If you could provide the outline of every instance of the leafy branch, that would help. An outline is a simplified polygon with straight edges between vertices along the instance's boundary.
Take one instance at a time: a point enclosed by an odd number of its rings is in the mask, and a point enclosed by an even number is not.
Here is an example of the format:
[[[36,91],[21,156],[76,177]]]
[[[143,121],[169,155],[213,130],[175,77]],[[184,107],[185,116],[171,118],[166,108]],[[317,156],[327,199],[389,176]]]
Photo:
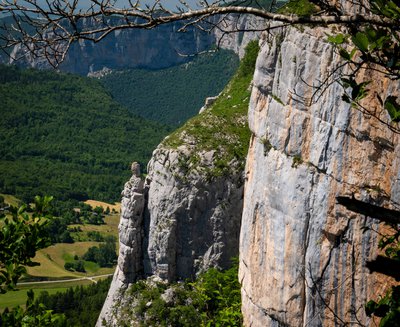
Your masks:
[[[32,261],[35,255],[37,250],[44,248],[52,244],[45,228],[48,222],[49,217],[47,213],[52,197],[46,196],[42,197],[36,196],[34,202],[34,209],[32,213],[28,213],[28,208],[25,204],[18,208],[11,206],[3,211],[0,217],[0,222],[1,226],[0,233],[0,293],[4,293],[11,289],[15,288],[17,281],[26,271],[26,266],[35,266],[39,264]]]

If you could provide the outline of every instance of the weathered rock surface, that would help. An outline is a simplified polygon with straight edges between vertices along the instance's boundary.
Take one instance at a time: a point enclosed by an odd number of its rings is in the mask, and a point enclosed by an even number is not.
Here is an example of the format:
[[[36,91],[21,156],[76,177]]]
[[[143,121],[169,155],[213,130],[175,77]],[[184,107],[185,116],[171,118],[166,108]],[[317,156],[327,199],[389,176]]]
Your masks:
[[[104,318],[109,325],[118,325],[118,320],[125,319],[122,308],[131,305],[125,301],[124,292],[130,284],[141,278],[151,277],[170,282],[193,277],[198,273],[211,267],[228,268],[231,263],[230,258],[238,256],[240,223],[243,205],[244,169],[244,155],[241,161],[233,159],[228,163],[229,173],[220,174],[220,167],[215,166],[222,156],[214,150],[208,150],[200,144],[191,131],[183,129],[171,137],[178,138],[180,145],[176,147],[170,145],[167,138],[153,153],[152,158],[148,165],[148,174],[144,183],[136,172],[124,188],[121,208],[120,237],[120,250],[117,269],[106,301],[98,321],[100,327]],[[245,120],[245,110],[242,115],[236,115],[233,124],[240,125],[248,131]],[[218,118],[213,116],[211,108],[205,113],[215,122]],[[224,153],[228,150],[221,146],[220,151]],[[238,142],[233,136],[229,142]],[[219,123],[227,125],[227,120]],[[213,132],[220,133],[219,129]]]
[[[223,177],[208,182],[199,170],[187,170],[191,153],[189,148],[169,149],[160,145],[155,151],[149,165],[145,188],[138,174],[134,174],[125,185],[121,207],[121,221],[119,226],[120,238],[120,248],[117,268],[109,292],[98,321],[100,327],[104,318],[111,325],[118,325],[117,321],[121,318],[121,314],[115,304],[124,302],[124,292],[130,284],[140,278],[155,276],[169,282],[189,278],[211,267],[226,268],[230,266],[230,259],[238,254],[240,224],[243,201],[243,171],[238,171],[227,179]],[[198,165],[202,167],[212,167],[213,153],[202,153]]]
[[[339,59],[330,45],[325,42],[324,30],[320,29],[300,31],[294,28],[276,31],[274,35],[265,35],[261,43],[262,47],[258,57],[249,112],[250,128],[253,134],[247,159],[245,195],[240,244],[240,280],[242,284],[242,308],[245,326],[336,326],[358,320],[367,325],[369,321],[363,308],[367,299],[376,298],[386,290],[376,282],[380,277],[367,271],[365,263],[376,256],[378,235],[371,231],[363,233],[362,226],[379,228],[378,221],[352,213],[336,203],[336,196],[353,196],[357,199],[389,208],[398,208],[400,201],[400,156],[399,135],[377,120],[390,121],[388,116],[375,101],[373,96],[367,98],[365,103],[374,115],[365,115],[341,100],[343,89],[336,82],[314,98],[312,85],[316,86],[327,77],[339,63]],[[370,86],[372,95],[379,93],[383,99],[399,90],[399,84],[390,83],[379,75],[359,77],[374,81]]]
[[[121,296],[123,292],[128,286],[130,282],[135,281],[142,269],[142,256],[141,247],[143,236],[143,213],[145,205],[145,193],[144,182],[140,176],[140,167],[138,163],[134,162],[131,167],[132,175],[130,179],[125,185],[122,193],[121,208],[121,215],[119,227],[119,252],[117,268],[114,274],[112,283],[98,320],[98,326],[102,326],[103,318],[110,323],[114,323],[115,315],[113,312],[113,305]]]
[[[219,23],[218,27],[213,30],[213,34],[218,45],[220,48],[231,50],[238,54],[240,58],[243,58],[247,44],[251,41],[259,38],[262,30],[266,27],[267,22],[263,19],[254,16],[236,15],[233,14],[225,16],[222,20],[218,17],[216,19]],[[233,32],[235,31],[241,31],[239,32]]]
[[[198,168],[192,169],[191,164],[200,167],[212,167],[214,151],[201,153],[199,157],[200,162],[190,164],[190,157],[196,154],[191,152],[190,147],[182,146],[177,149],[166,149],[161,146],[154,153],[149,165],[149,174],[147,179],[149,186],[148,200],[145,218],[146,222],[145,229],[147,237],[145,244],[144,273],[148,275],[155,274],[165,280],[171,281],[192,277],[197,273],[212,267],[227,268],[230,264],[230,259],[238,254],[238,248],[241,214],[243,203],[243,171],[238,171],[227,178],[223,177],[207,180],[206,175]]]

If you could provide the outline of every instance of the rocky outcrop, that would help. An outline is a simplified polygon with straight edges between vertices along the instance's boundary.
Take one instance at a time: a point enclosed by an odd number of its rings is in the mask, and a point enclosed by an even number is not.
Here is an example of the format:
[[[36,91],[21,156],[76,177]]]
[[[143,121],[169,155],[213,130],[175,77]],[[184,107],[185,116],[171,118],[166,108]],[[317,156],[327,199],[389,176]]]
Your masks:
[[[121,219],[119,227],[120,245],[117,268],[109,292],[98,321],[100,327],[104,320],[111,326],[117,325],[123,314],[120,307],[133,305],[125,302],[124,293],[131,283],[146,277],[156,278],[169,282],[193,277],[198,273],[212,267],[226,268],[230,266],[230,259],[238,255],[240,223],[243,203],[243,170],[238,170],[228,178],[222,177],[208,181],[199,167],[212,169],[213,152],[204,152],[199,157],[200,162],[196,162],[196,167],[190,166],[190,156],[194,154],[186,147],[171,149],[160,145],[155,151],[149,165],[145,189],[141,178],[136,174],[125,184],[121,207]]]
[[[223,20],[219,17],[214,18],[218,23],[217,27],[213,29],[213,35],[214,35],[216,44],[221,48],[234,51],[241,59],[245,54],[245,49],[249,42],[260,38],[261,33],[268,23],[268,22],[261,18],[252,16],[240,15],[231,14],[223,17]]]
[[[103,320],[114,324],[115,315],[113,309],[115,302],[120,299],[123,292],[128,286],[130,282],[135,281],[142,270],[142,254],[143,228],[143,213],[145,206],[145,193],[144,182],[141,178],[140,173],[140,167],[138,163],[134,162],[131,166],[132,176],[128,182],[126,183],[122,192],[121,209],[121,215],[119,227],[119,251],[118,262],[108,294],[98,321],[98,326],[102,326]]]
[[[191,278],[210,267],[229,268],[232,257],[238,257],[240,223],[243,205],[244,169],[245,157],[250,136],[246,121],[247,105],[250,93],[247,88],[241,89],[234,102],[229,90],[233,87],[231,83],[205,112],[191,119],[181,128],[165,139],[154,152],[151,160],[148,165],[148,173],[144,185],[135,167],[133,169],[134,175],[124,188],[121,210],[120,235],[120,250],[117,269],[107,298],[98,321],[98,327],[105,320],[108,325],[118,325],[118,321],[125,319],[123,307],[134,305],[125,302],[124,292],[130,284],[142,278],[160,279],[169,282]],[[250,75],[240,79],[240,86],[250,83]],[[213,144],[216,139],[220,140],[217,150]]]
[[[340,60],[331,45],[324,41],[326,30],[288,28],[263,37],[257,62],[249,111],[249,122],[252,135],[247,161],[245,195],[240,244],[240,280],[242,284],[242,308],[245,326],[335,326],[358,321],[368,326],[369,320],[363,308],[367,300],[384,294],[385,288],[380,275],[370,274],[365,263],[376,256],[378,236],[376,232],[362,228],[379,229],[378,220],[358,215],[337,204],[336,197],[347,196],[388,208],[398,208],[400,203],[400,155],[399,134],[394,133],[378,119],[388,122],[390,118],[376,101],[375,94],[379,93],[382,99],[397,92],[400,86],[376,74],[359,78],[373,81],[369,87],[371,96],[364,100],[372,114],[365,115],[340,99],[344,89],[337,83],[330,84],[321,92],[312,87],[329,78]]]
[[[238,255],[238,248],[241,214],[243,203],[243,172],[239,170],[229,176],[208,179],[204,172],[206,167],[212,170],[215,151],[208,151],[198,154],[198,161],[192,160],[196,153],[192,152],[189,146],[184,145],[176,149],[170,149],[160,146],[154,153],[149,165],[149,174],[147,180],[149,188],[145,229],[147,237],[145,243],[144,274],[149,275],[154,274],[167,281],[181,280],[195,276],[198,272],[206,270],[211,267],[229,268],[231,258]]]

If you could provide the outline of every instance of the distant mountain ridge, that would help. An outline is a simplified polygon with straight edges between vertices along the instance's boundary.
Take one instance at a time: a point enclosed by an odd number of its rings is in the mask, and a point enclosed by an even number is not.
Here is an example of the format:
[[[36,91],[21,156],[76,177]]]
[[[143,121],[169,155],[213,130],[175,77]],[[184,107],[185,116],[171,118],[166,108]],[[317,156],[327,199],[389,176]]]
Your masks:
[[[182,26],[182,21],[169,24],[163,25],[153,30],[128,29],[117,30],[98,43],[82,40],[72,45],[64,61],[59,68],[63,71],[87,76],[86,75],[106,69],[116,70],[140,68],[147,69],[160,69],[174,66],[191,61],[194,55],[209,49],[218,43],[221,48],[232,50],[242,57],[244,47],[253,36],[248,32],[244,38],[242,33],[225,33],[217,28],[208,33],[195,28],[187,28],[186,32],[177,32]],[[252,28],[261,24],[260,20],[232,15],[224,18],[224,30]],[[17,63],[21,65],[41,69],[51,68],[48,62],[43,58],[37,58],[27,55]],[[0,54],[0,63],[16,63],[4,54]],[[83,25],[95,25],[92,21],[88,19],[82,22]],[[10,25],[10,18],[4,17],[0,21]],[[21,55],[21,48],[13,48],[13,53]]]
[[[161,69],[181,64],[189,61],[193,58],[179,54],[191,55],[209,49],[215,42],[214,35],[202,32],[194,28],[189,28],[185,33],[176,33],[183,24],[178,22],[160,26],[153,30],[134,30],[130,29],[118,30],[110,34],[100,44],[85,40],[72,44],[64,62],[59,66],[62,71],[83,75],[101,70],[105,68],[112,69],[140,68],[151,69]],[[38,58],[27,55],[16,64],[41,69],[52,68],[45,58]],[[82,20],[82,26],[95,27],[100,24],[91,19]],[[16,63],[4,55],[0,59],[4,63]],[[18,46],[13,49],[14,54],[22,55],[22,49]],[[8,16],[0,20],[7,24],[13,23]]]

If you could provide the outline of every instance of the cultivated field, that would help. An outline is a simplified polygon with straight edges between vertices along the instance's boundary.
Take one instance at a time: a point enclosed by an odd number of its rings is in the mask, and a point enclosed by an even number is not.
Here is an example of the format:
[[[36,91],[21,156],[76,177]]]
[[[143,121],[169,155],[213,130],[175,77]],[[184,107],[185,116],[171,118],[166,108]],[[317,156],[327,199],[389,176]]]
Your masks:
[[[104,202],[93,200],[88,200],[84,202],[94,208],[97,206],[99,206],[106,210],[108,206],[111,212],[114,208],[114,210],[116,213],[120,213],[121,205],[120,203],[111,204]]]
[[[47,283],[23,284],[19,284],[16,291],[10,291],[5,294],[0,294],[0,312],[6,307],[12,307],[18,305],[24,305],[27,298],[27,290],[34,289],[36,295],[43,291],[47,291],[51,294],[65,290],[69,287],[80,285],[87,285],[96,281],[98,278],[90,278],[93,276],[102,276],[100,278],[105,278],[103,275],[113,274],[115,267],[107,268],[101,268],[98,264],[88,261],[84,261],[85,273],[73,271],[69,271],[64,268],[65,263],[69,262],[73,262],[76,257],[81,258],[88,249],[93,246],[98,246],[101,242],[88,241],[88,232],[96,232],[105,237],[113,234],[118,241],[118,229],[120,204],[113,205],[97,201],[91,200],[86,202],[93,207],[101,206],[105,209],[108,207],[116,212],[105,216],[103,225],[93,225],[89,224],[77,225],[69,225],[68,228],[80,227],[80,231],[71,233],[76,243],[58,243],[37,252],[34,261],[41,264],[35,267],[27,267],[27,271],[28,275],[21,279],[20,283],[32,281],[50,281]],[[5,202],[15,206],[19,204],[19,200],[12,196],[4,194]],[[74,281],[65,281],[54,283],[49,282],[51,281],[69,280],[67,279],[79,279]]]

